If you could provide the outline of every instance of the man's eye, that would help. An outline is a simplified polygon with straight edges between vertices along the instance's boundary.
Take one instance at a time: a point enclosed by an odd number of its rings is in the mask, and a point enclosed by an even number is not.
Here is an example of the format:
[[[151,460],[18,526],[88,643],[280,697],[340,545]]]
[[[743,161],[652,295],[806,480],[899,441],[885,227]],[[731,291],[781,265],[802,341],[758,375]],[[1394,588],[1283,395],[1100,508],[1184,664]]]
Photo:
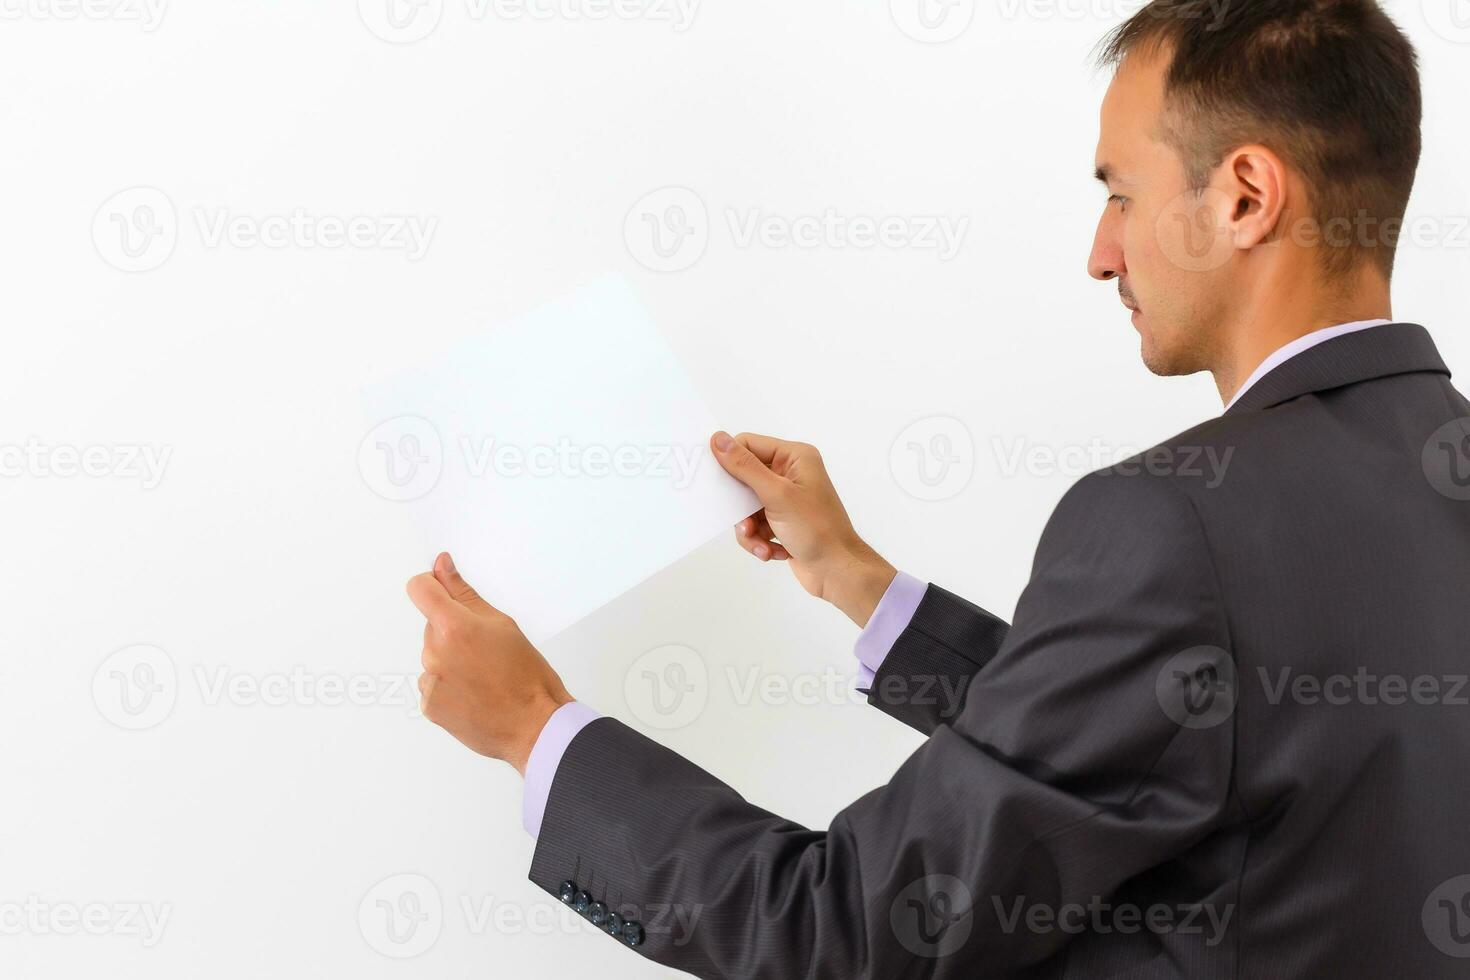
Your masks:
[[[1114,194],[1109,197],[1109,203],[1116,203],[1120,206],[1120,210],[1126,206],[1127,199],[1119,195]]]

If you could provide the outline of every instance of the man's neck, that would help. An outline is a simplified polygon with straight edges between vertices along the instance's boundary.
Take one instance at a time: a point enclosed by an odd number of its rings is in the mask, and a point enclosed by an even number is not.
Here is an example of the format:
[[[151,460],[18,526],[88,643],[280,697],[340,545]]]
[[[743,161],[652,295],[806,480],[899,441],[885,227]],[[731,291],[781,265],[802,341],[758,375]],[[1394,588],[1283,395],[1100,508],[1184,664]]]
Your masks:
[[[1295,340],[1321,330],[1347,323],[1392,318],[1392,305],[1387,282],[1375,271],[1364,270],[1348,287],[1292,291],[1287,285],[1267,290],[1260,303],[1251,304],[1233,327],[1232,334],[1237,340],[1232,351],[1227,353],[1224,364],[1212,372],[1223,404],[1228,405],[1252,373],[1275,352]]]

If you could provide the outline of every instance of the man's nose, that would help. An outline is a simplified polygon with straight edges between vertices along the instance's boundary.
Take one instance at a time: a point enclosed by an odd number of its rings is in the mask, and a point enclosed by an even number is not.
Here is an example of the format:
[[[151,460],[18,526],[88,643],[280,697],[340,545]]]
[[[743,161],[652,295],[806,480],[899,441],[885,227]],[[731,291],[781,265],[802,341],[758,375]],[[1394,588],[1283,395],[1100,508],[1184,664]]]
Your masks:
[[[1108,221],[1106,215],[1099,224],[1088,263],[1088,274],[1099,281],[1107,281],[1124,276],[1126,272],[1122,247],[1118,237],[1110,232]]]

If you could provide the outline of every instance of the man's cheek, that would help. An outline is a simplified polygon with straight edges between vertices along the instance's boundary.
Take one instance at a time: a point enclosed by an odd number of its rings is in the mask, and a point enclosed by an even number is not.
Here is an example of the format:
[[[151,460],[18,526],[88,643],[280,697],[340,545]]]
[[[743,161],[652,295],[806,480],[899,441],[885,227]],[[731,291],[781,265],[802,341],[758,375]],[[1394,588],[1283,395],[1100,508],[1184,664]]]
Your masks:
[[[1196,222],[1202,218],[1194,211],[1178,206],[1182,202],[1176,201],[1156,210],[1138,210],[1129,231],[1129,268],[1136,285],[1134,289],[1141,304],[1146,303],[1150,293],[1156,294],[1208,258],[1210,245],[1200,233]]]

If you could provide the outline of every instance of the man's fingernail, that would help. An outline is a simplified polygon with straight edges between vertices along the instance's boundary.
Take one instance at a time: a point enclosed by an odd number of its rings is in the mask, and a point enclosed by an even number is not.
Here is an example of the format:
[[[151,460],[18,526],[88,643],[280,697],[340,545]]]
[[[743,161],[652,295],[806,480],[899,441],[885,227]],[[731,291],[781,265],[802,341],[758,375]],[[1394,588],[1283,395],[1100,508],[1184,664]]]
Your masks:
[[[722,452],[726,452],[730,450],[735,443],[729,434],[723,431],[719,431],[714,438],[714,442],[717,449]]]

